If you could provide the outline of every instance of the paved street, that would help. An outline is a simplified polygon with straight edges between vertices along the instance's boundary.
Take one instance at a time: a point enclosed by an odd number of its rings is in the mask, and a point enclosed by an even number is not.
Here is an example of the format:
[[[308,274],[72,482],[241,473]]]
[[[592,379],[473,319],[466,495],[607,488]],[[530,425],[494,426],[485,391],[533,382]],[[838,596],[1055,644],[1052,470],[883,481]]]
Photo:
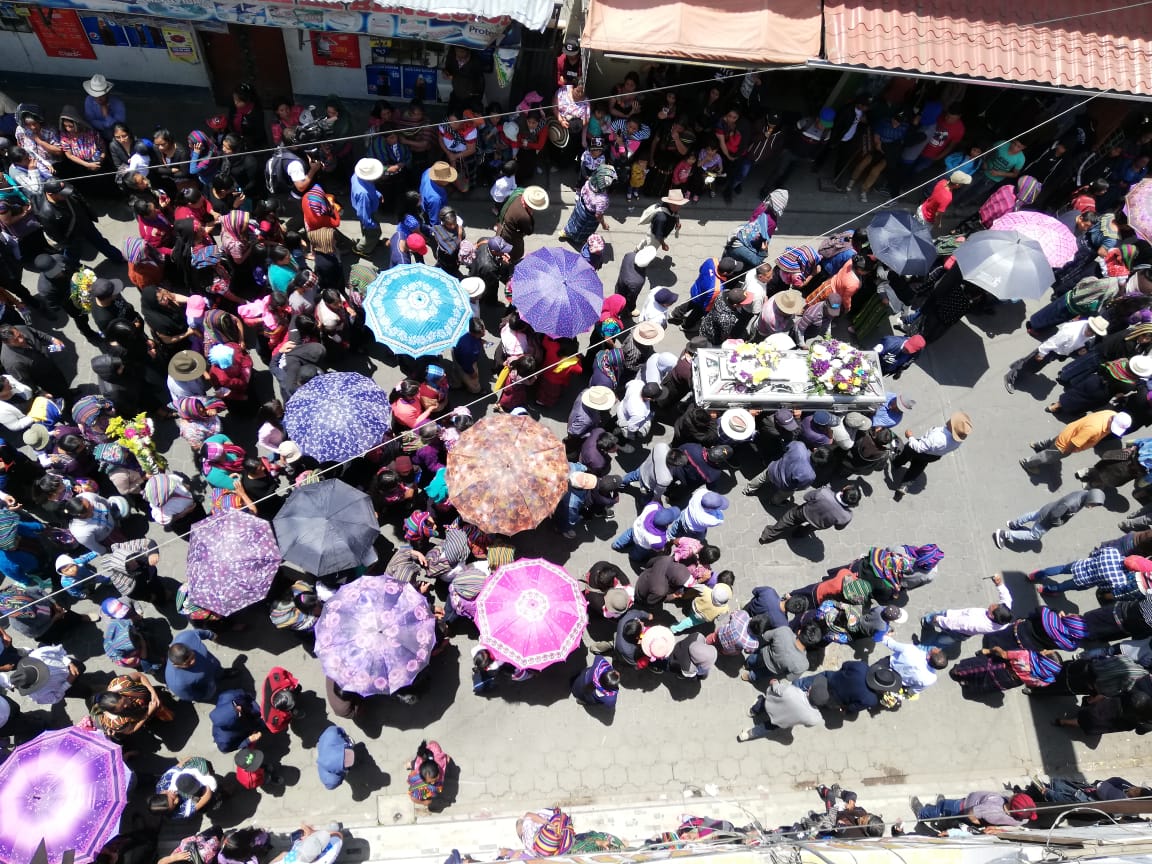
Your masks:
[[[349,784],[329,793],[319,785],[311,746],[326,724],[320,667],[293,639],[273,632],[259,610],[251,610],[246,631],[225,634],[213,651],[260,682],[272,664],[286,666],[314,693],[281,761],[290,785],[282,795],[238,794],[221,816],[229,825],[252,819],[274,826],[338,817],[350,826],[376,823],[380,795],[384,819],[405,795],[405,765],[422,737],[438,739],[460,767],[456,811],[512,810],[519,805],[678,798],[686,787],[717,787],[720,794],[783,793],[824,782],[854,787],[908,782],[960,793],[967,783],[1045,772],[1125,773],[1138,782],[1142,748],[1134,735],[1119,734],[1088,743],[1050,726],[1051,717],[1072,706],[1069,700],[1044,701],[1009,692],[1000,707],[965,701],[947,678],[900,710],[820,729],[797,730],[795,738],[736,743],[756,694],[729,659],[704,683],[687,683],[673,676],[627,675],[614,719],[592,716],[568,697],[568,680],[588,657],[580,651],[565,664],[487,699],[470,693],[470,638],[456,637],[453,649],[433,661],[433,691],[414,707],[379,699],[360,728],[345,727],[363,747]],[[770,584],[782,592],[813,581],[874,545],[938,543],[946,555],[936,582],[912,593],[901,638],[910,637],[920,616],[938,608],[987,604],[996,597],[987,576],[1002,570],[1021,614],[1037,602],[1022,573],[1085,555],[1098,540],[1117,536],[1116,521],[1130,506],[1118,497],[1046,536],[1041,553],[998,551],[990,533],[1009,519],[1074,488],[1072,472],[1091,463],[1091,453],[1066,460],[1063,486],[1034,482],[1016,465],[1032,440],[1050,435],[1059,423],[1042,411],[1046,387],[1009,396],[1000,382],[1003,369],[1035,344],[1022,330],[1023,306],[1006,303],[994,315],[959,324],[898,382],[899,391],[918,400],[907,424],[920,433],[960,408],[971,415],[975,430],[960,451],[929,467],[925,481],[898,504],[877,477],[848,530],[761,548],[756,537],[769,518],[757,501],[739,496],[738,485],[758,469],[750,452],[743,456],[726,522],[708,538],[724,550],[720,565],[736,572],[735,594],[742,604],[755,585]],[[755,204],[748,192],[730,209],[710,200],[684,210],[684,230],[667,257],[651,268],[655,284],[672,286],[684,298],[701,259],[718,254],[725,239]],[[578,575],[602,557],[625,563],[607,542],[634,517],[635,501],[625,496],[613,521],[597,523],[568,543],[547,527],[517,539],[520,556],[546,555]],[[773,250],[839,225],[854,215],[855,199],[818,192],[810,174],[798,175]],[[222,774],[232,760],[214,750],[204,707],[197,722],[182,712],[180,733],[168,742],[179,755],[210,755]],[[550,187],[553,205],[528,249],[549,244],[571,208],[571,189],[559,194],[555,174]],[[636,216],[617,201],[611,210],[610,244],[618,257],[640,237]],[[487,205],[476,193],[462,207],[471,237],[487,236]],[[183,577],[184,542],[165,542],[161,572],[176,581]],[[90,384],[92,348],[68,328],[66,337],[77,340],[79,381]],[[95,625],[89,632],[89,670],[105,670]],[[116,242],[136,229],[132,222],[103,220],[102,228]],[[177,469],[193,471],[187,448],[178,438],[170,451]],[[388,387],[400,378],[396,368],[376,362],[375,380]],[[853,652],[833,645],[820,668],[834,668]],[[142,753],[138,765],[143,775],[162,766],[160,759]],[[680,332],[670,332],[660,349],[675,351],[684,342]],[[546,421],[560,432],[570,399]],[[618,265],[608,262],[601,276],[612,286]],[[621,458],[622,469],[635,467],[643,453]],[[244,426],[237,443],[252,445],[252,431]],[[1090,591],[1069,596],[1092,607]],[[68,711],[78,717],[81,704],[69,699]],[[261,394],[271,388],[264,371]]]

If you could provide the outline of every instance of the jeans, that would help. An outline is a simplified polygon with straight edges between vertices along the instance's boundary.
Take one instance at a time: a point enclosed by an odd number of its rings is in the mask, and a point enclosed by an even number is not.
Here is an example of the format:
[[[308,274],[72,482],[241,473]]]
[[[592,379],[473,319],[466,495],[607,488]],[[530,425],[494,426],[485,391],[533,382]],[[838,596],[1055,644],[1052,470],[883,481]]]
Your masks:
[[[1027,326],[1034,331],[1044,331],[1052,329],[1065,322],[1069,321],[1075,316],[1069,309],[1063,297],[1054,300],[1035,312],[1028,320]]]
[[[936,624],[936,619],[944,615],[944,611],[940,610],[926,614],[922,619],[922,625],[927,632],[921,641],[922,644],[941,648],[948,648],[959,644],[969,636],[940,629],[940,625]]]
[[[1071,578],[1058,582],[1051,577],[1069,573],[1072,566],[1071,562],[1035,571],[1031,577],[1033,581],[1041,582],[1045,591],[1059,593],[1070,590],[1078,590],[1080,586],[1076,585],[1075,580]]]
[[[80,255],[82,244],[74,242],[82,238],[90,243],[102,254],[112,262],[123,263],[125,259],[122,252],[101,233],[94,223],[86,219],[77,219],[76,226],[76,232],[68,245],[63,247],[62,253],[67,263],[72,267],[77,267],[81,266]]]
[[[684,522],[684,516],[682,513],[671,526],[667,529],[667,535],[670,540],[682,536],[684,536],[703,541],[707,532],[699,532],[688,529]]]
[[[918,820],[925,820],[941,818],[953,818],[961,816],[965,799],[961,798],[945,799],[938,804],[934,803],[923,806],[918,814],[916,814]]]
[[[1048,527],[1036,522],[1037,512],[1030,512],[1011,521],[1006,532],[1007,539],[1015,541],[1025,542],[1031,540],[1039,540],[1047,533]],[[1029,523],[1033,523],[1031,528],[1024,528]]]
[[[612,543],[612,548],[616,551],[627,551],[630,560],[634,563],[639,565],[644,563],[655,554],[653,550],[640,547],[634,541],[633,529],[629,527],[622,532]]]
[[[768,543],[790,535],[798,529],[808,524],[803,512],[803,508],[799,505],[793,505],[779,518],[775,524],[766,527],[761,534],[760,543]]]
[[[773,677],[779,677],[773,674],[770,674],[759,652],[749,655],[745,661],[745,667],[749,672],[750,681],[766,680]]]
[[[728,181],[727,188],[734,191],[736,187],[741,186],[751,171],[754,164],[754,162],[745,156],[738,159],[730,166],[727,173],[729,177]]]
[[[892,462],[893,471],[903,467],[908,466],[898,485],[903,486],[920,477],[928,464],[939,460],[941,456],[920,453],[914,450],[909,446],[905,446],[898,456]]]
[[[753,250],[741,243],[733,243],[727,249],[726,254],[745,265],[747,269],[753,270],[760,266],[765,261],[764,257],[758,254]]]

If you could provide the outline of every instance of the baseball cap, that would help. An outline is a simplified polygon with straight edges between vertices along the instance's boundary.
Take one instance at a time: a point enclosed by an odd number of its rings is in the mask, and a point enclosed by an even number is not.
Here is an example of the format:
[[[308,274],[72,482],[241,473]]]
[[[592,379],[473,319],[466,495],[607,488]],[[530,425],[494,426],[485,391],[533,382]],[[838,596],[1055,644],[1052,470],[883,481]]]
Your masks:
[[[826,107],[820,110],[818,120],[820,125],[825,128],[831,128],[835,120],[836,113],[834,108]]]
[[[406,238],[405,242],[409,250],[419,255],[424,255],[427,251],[427,244],[425,239],[421,233],[413,233]]]

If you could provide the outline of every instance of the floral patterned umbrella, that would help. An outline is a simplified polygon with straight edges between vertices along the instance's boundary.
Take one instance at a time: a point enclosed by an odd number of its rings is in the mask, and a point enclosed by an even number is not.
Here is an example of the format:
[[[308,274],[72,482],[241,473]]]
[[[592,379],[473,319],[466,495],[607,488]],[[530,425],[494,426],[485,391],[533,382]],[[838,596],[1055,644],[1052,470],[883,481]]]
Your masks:
[[[1152,242],[1152,179],[1144,179],[1131,188],[1126,197],[1124,209],[1130,225],[1140,237],[1147,241]]]
[[[390,268],[379,275],[366,289],[364,304],[366,322],[378,341],[397,353],[413,356],[435,355],[454,346],[465,332],[472,314],[469,298],[457,279],[442,270],[422,264],[406,264]]]
[[[464,519],[487,533],[512,534],[535,527],[554,510],[567,488],[568,464],[563,444],[551,431],[528,416],[499,415],[482,419],[464,433],[449,453],[446,476],[450,499]]]
[[[1033,240],[1040,246],[1050,266],[1055,269],[1067,264],[1075,257],[1077,250],[1077,242],[1075,236],[1064,223],[1049,215],[1034,211],[1016,211],[1000,217],[991,224],[991,230],[1016,231],[1021,237]]]
[[[578,645],[587,622],[586,602],[578,584],[560,566],[543,559],[521,559],[498,569],[478,595],[476,620],[480,634],[479,640],[497,659],[508,662],[520,669],[541,669],[565,659]]]
[[[326,675],[342,689],[366,696],[392,693],[412,683],[419,672],[427,666],[436,640],[434,615],[425,597],[409,583],[386,576],[365,576],[344,586],[325,604],[315,629],[315,652]]]
[[[74,727],[46,732],[15,749],[0,767],[0,863],[23,864],[30,861],[43,839],[50,864],[59,864],[70,849],[75,851],[75,864],[90,863],[105,844],[118,834],[121,813],[124,809],[131,772],[124,765],[120,745],[107,739],[103,734]]]
[[[268,592],[281,562],[281,556],[271,523],[243,510],[230,510],[196,523],[192,528],[187,558],[188,598],[196,605],[222,616],[227,616],[263,599]]]

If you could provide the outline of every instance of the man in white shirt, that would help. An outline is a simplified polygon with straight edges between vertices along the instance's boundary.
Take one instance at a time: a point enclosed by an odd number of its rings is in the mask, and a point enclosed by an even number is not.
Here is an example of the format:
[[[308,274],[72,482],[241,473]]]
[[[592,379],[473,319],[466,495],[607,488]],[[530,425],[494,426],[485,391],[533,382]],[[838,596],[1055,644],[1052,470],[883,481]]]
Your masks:
[[[941,648],[937,647],[898,642],[889,636],[884,636],[883,643],[891,652],[889,667],[900,676],[904,690],[912,694],[917,694],[936,682],[938,676],[934,670],[944,669],[947,665],[947,658]]]
[[[659,396],[661,391],[660,384],[644,383],[643,378],[635,378],[627,384],[622,398],[617,407],[617,420],[623,437],[634,440],[646,438],[651,429],[652,412],[651,400]]]
[[[28,404],[22,405],[14,404],[13,400],[29,404],[33,397],[33,391],[14,377],[4,374],[0,379],[0,425],[13,432],[20,432],[32,425],[36,421],[25,413]]]
[[[921,476],[927,464],[937,461],[946,454],[958,449],[971,432],[972,424],[970,417],[964,412],[958,411],[952,414],[944,425],[931,428],[922,436],[916,437],[910,429],[905,432],[906,443],[902,451],[892,463],[892,476],[895,487],[894,500],[898,502],[904,497],[907,485]],[[896,472],[908,466],[898,481]]]
[[[998,602],[985,607],[971,607],[930,612],[921,619],[924,627],[929,630],[935,629],[939,633],[923,643],[944,647],[956,644],[967,637],[997,632],[1011,626],[1013,619],[1011,594],[1004,584],[1002,575],[998,573],[991,578],[998,591]]]
[[[1076,354],[1084,354],[1088,343],[1097,338],[1102,338],[1108,334],[1108,320],[1101,316],[1092,316],[1086,319],[1079,319],[1061,324],[1049,338],[1039,344],[1034,352],[1023,358],[1012,363],[1004,377],[1005,388],[1009,394],[1015,393],[1015,385],[1020,373],[1033,374],[1038,372],[1054,357],[1066,358]]]

